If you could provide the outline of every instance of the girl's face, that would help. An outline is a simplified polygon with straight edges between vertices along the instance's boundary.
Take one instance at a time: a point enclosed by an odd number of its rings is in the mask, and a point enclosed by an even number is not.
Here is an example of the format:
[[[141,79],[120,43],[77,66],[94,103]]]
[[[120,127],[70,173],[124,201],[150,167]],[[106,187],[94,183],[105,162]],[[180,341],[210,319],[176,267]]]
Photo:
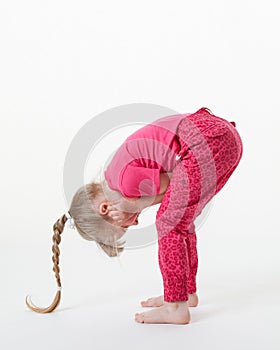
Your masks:
[[[140,212],[135,213],[119,212],[119,219],[114,221],[117,226],[120,226],[127,229],[129,227],[133,225],[138,225],[138,217],[140,213]]]
[[[123,210],[116,205],[115,203],[109,202],[105,200],[101,200],[101,202],[97,204],[97,209],[98,207],[99,214],[104,215],[109,218],[110,222],[114,225],[122,228],[125,229],[133,225],[137,225],[138,223],[138,217],[141,212],[141,210],[137,209],[136,211],[135,208],[128,208],[127,211]]]
[[[119,212],[118,211],[118,216],[115,216],[115,219],[113,219],[112,222],[118,229],[115,233],[115,237],[118,239],[122,238],[122,237],[126,232],[129,227],[133,225],[137,225],[138,223],[138,217],[140,213],[139,212],[135,213]],[[111,218],[112,219],[112,216],[110,214]],[[116,218],[117,218],[119,219],[117,221]]]

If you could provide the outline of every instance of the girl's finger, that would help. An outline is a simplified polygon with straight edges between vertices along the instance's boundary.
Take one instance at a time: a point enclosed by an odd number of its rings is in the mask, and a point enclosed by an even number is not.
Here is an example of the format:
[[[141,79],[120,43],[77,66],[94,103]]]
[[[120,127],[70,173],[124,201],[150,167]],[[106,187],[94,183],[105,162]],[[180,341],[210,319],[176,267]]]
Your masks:
[[[108,215],[114,220],[121,220],[123,219],[122,215],[119,214],[121,213],[114,211],[116,212],[110,212]]]
[[[121,218],[121,216],[119,214],[115,213],[116,214],[112,213],[111,214],[107,214],[112,218]]]

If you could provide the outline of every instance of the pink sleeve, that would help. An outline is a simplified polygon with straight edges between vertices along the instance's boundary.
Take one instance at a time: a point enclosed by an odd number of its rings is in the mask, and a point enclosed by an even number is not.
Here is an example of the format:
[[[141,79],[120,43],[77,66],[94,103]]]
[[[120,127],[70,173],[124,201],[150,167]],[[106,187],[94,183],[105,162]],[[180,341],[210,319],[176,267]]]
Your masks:
[[[119,182],[119,186],[121,191],[124,196],[129,198],[145,196],[153,196],[159,194],[160,188],[160,169],[146,168],[133,164],[128,164],[122,171],[120,175]]]

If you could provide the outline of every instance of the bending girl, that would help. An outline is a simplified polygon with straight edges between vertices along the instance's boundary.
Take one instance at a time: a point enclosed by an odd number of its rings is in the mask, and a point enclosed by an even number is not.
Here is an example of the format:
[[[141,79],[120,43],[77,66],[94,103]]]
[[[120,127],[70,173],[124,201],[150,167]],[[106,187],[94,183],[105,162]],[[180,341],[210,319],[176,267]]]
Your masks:
[[[130,226],[138,224],[138,217],[144,208],[160,203],[155,222],[158,235],[158,259],[163,281],[164,295],[140,302],[143,307],[155,307],[151,311],[135,314],[135,321],[141,323],[162,323],[185,324],[190,322],[189,307],[198,305],[196,278],[198,264],[195,226],[194,222],[205,206],[224,186],[238,165],[242,156],[243,148],[240,136],[235,127],[235,123],[214,115],[209,109],[203,107],[194,113],[178,114],[161,118],[141,128],[128,137],[116,152],[104,173],[104,180],[99,183],[93,182],[78,189],[73,198],[68,212],[60,217],[53,225],[53,268],[57,282],[58,289],[52,304],[46,308],[38,308],[26,300],[26,304],[31,310],[41,313],[51,312],[58,306],[61,296],[61,285],[59,265],[59,243],[66,223],[75,228],[83,238],[95,241],[109,257],[117,256],[123,251],[125,242],[120,240]]]

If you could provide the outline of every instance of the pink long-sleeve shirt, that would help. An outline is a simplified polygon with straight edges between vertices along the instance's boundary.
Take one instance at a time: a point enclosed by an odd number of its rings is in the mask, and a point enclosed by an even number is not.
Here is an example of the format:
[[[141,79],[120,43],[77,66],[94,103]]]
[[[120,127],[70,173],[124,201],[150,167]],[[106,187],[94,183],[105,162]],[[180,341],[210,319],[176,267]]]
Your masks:
[[[179,140],[176,134],[177,128],[181,120],[189,114],[177,114],[158,119],[151,123],[144,126],[129,136],[118,149],[106,169],[104,173],[105,178],[110,188],[119,192],[124,196],[129,198],[145,196],[151,196],[159,194],[160,188],[160,172],[171,172],[178,161],[178,157],[181,148]]]

